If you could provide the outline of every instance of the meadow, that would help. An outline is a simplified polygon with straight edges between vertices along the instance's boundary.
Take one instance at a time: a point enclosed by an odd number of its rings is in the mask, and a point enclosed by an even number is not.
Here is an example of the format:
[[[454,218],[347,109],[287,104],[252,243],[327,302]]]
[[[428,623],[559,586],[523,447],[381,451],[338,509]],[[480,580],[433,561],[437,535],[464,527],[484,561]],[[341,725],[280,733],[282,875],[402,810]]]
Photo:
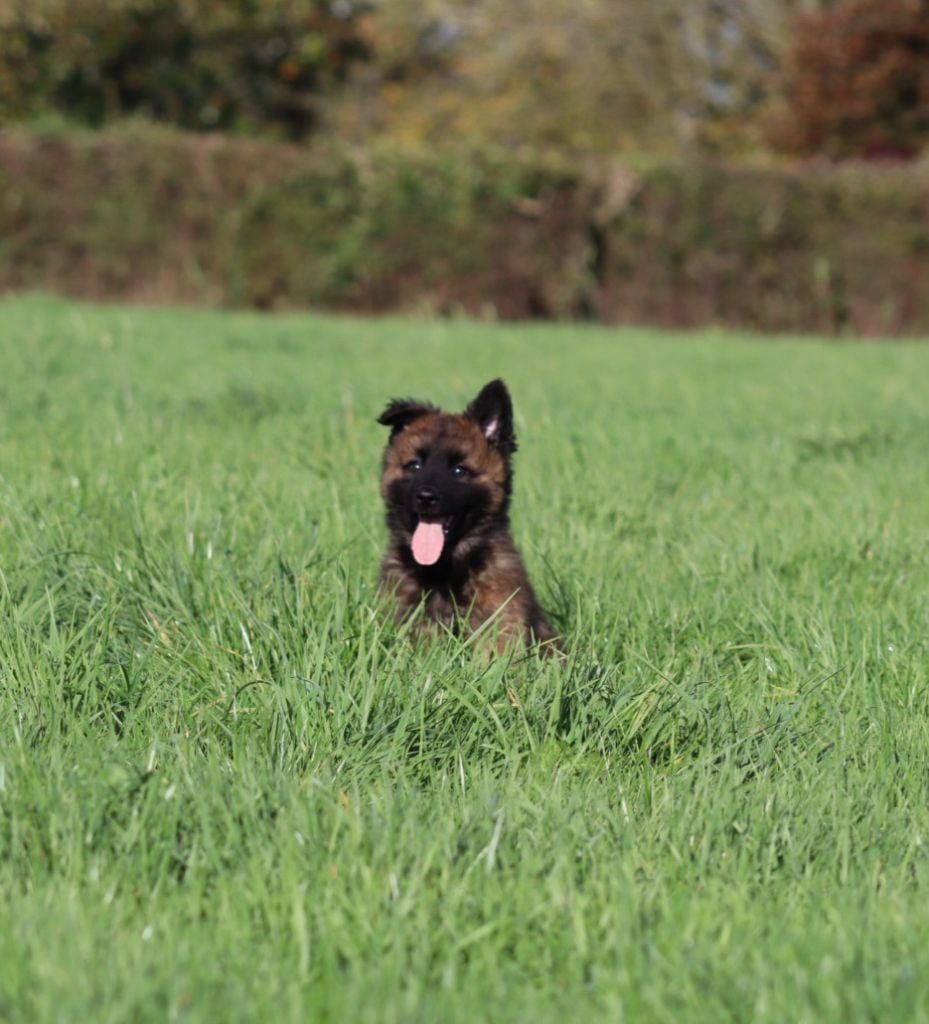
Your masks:
[[[418,1021],[843,1022],[929,1019],[929,347],[560,326],[108,308],[32,296],[0,302],[0,1021]],[[385,432],[374,420],[389,397],[412,395],[461,409],[485,381],[501,375],[514,395],[518,434],[513,528],[541,596],[567,640],[565,664],[527,652],[488,660],[463,639],[418,646],[379,613],[374,588],[384,532],[376,479]]]

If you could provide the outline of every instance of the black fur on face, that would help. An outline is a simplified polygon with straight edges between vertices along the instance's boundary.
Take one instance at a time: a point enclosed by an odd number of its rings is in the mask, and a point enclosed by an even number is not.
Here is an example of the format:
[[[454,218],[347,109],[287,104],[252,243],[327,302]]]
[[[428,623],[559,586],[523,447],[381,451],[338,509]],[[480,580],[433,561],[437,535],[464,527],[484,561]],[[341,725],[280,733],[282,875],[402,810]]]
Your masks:
[[[441,432],[417,448],[419,454],[407,463],[404,474],[387,487],[388,526],[412,535],[420,522],[440,522],[446,539],[445,552],[451,555],[458,540],[489,525],[487,514],[493,503],[491,489],[477,480],[459,448]]]

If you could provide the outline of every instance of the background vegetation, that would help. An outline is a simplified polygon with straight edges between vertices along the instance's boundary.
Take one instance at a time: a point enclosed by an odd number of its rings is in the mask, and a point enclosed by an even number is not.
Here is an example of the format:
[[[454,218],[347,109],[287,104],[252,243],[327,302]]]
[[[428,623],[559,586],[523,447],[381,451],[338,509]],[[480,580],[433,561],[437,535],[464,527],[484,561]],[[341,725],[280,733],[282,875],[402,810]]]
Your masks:
[[[257,130],[303,138],[319,122],[319,97],[344,77],[352,60],[364,57],[367,48],[358,33],[352,5],[346,0],[335,5],[316,0],[9,0],[1,0],[0,11],[0,109],[14,119],[54,112],[93,127],[133,113],[193,130]]]
[[[417,143],[454,137],[500,145],[550,146],[578,153],[678,153],[685,148],[738,153],[772,147],[833,155],[911,155],[925,147],[929,130],[929,4],[920,0],[633,0],[388,0],[0,0],[0,116],[14,120],[56,113],[92,126],[137,113],[191,130],[233,130],[302,139],[321,132],[366,143],[376,136]]]
[[[929,1014],[927,613],[926,359],[922,345],[855,347],[545,325],[529,327],[95,309],[42,299],[0,304],[0,821],[0,1017],[7,1021],[448,1020],[825,1021],[918,1020]],[[516,533],[544,599],[570,640],[567,665],[529,656],[485,662],[457,640],[416,647],[377,616],[372,591],[384,533],[376,482],[383,431],[373,421],[387,395],[412,392],[458,408],[495,372],[511,384],[517,409]]]
[[[790,0],[621,0],[392,0],[380,3],[345,0],[38,0],[0,0],[0,288],[58,289],[79,296],[406,311],[467,312],[504,317],[572,317],[677,325],[716,324],[778,330],[913,334],[926,331],[929,258],[925,147],[929,133],[929,9],[925,0]],[[160,122],[162,133],[140,129],[139,120]],[[105,128],[100,141],[81,133]]]
[[[196,137],[139,128],[79,136],[11,134],[0,140],[0,289],[45,288],[91,298],[222,303],[275,309],[311,306],[370,311],[398,310],[520,319],[547,317],[690,326],[708,323],[763,330],[910,335],[929,332],[929,165],[749,166],[704,159],[642,162],[637,166],[465,146],[424,149],[383,142],[360,151],[344,147],[306,148],[216,136]]]

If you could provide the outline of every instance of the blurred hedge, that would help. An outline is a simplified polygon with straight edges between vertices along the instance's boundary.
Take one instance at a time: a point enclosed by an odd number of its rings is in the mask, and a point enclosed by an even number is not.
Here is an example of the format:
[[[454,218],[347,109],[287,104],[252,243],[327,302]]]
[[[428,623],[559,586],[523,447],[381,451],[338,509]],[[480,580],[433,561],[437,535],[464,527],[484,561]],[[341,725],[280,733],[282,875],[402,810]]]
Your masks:
[[[870,335],[929,333],[929,165],[861,165],[800,164],[766,169],[704,165],[679,165],[656,168],[643,177],[640,189],[609,231],[601,288],[601,316],[611,322],[648,322],[680,327],[711,323],[779,331],[808,331]]]
[[[665,164],[635,171],[608,164],[581,165],[488,151],[439,150],[411,153],[388,147],[355,153],[139,129],[80,136],[0,135],[0,290],[47,289],[90,298],[219,303],[267,308],[318,307],[371,311],[464,312],[508,318],[589,317],[615,323],[652,323],[670,326],[711,324],[765,330],[929,335],[929,166],[823,166],[749,168],[712,164]]]
[[[461,310],[507,317],[572,315],[585,276],[586,224],[575,177],[556,166],[463,152],[408,155],[386,147],[359,155],[340,150],[310,149],[216,136],[189,136],[145,128],[99,134],[36,136],[23,133],[0,134],[0,290],[43,288],[80,296],[148,301],[210,302],[273,308],[318,306],[370,310],[404,309]]]

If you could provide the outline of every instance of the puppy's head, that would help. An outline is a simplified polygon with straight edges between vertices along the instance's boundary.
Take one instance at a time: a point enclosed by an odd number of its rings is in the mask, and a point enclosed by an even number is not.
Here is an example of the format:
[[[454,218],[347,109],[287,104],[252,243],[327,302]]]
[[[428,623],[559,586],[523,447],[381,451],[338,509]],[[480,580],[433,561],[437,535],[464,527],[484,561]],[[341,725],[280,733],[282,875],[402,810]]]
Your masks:
[[[488,383],[462,414],[448,414],[426,403],[409,400],[392,400],[377,421],[392,428],[385,454],[381,490],[387,509],[388,526],[395,537],[410,550],[416,563],[427,566],[453,559],[469,539],[479,538],[495,527],[506,525],[511,483],[510,455],[516,450],[511,398],[501,379]]]

